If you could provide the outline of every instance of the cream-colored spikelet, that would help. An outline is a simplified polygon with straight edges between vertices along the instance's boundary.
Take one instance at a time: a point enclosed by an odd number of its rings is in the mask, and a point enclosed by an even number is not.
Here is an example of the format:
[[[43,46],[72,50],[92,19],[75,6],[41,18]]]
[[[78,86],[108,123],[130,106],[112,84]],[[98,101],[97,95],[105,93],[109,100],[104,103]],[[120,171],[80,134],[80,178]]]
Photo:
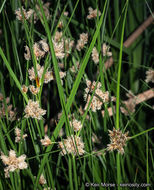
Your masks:
[[[99,63],[99,55],[97,50],[95,46],[92,51],[92,60],[93,60],[95,64]]]
[[[53,44],[56,57],[59,59],[63,59],[65,55],[68,56],[71,52],[72,48],[74,44],[74,41],[72,40],[69,39],[71,38],[65,38],[62,36],[62,32],[58,32],[58,30],[55,34],[55,35],[52,39]]]
[[[54,79],[53,76],[53,75],[52,71],[49,71],[49,69],[47,69],[44,76],[44,83],[47,83]],[[38,63],[36,67],[37,68],[37,72],[39,80],[41,79],[44,71],[44,66],[40,66]],[[31,81],[36,80],[36,75],[35,74],[34,67],[32,67],[32,68],[28,70],[29,76],[29,78]]]
[[[9,176],[9,172],[15,172],[13,171],[20,169],[18,170],[27,169],[28,166],[26,162],[25,163],[26,155],[24,155],[24,154],[20,156],[17,159],[16,154],[14,150],[10,150],[9,152],[9,156],[4,155],[3,151],[2,153],[1,151],[1,155],[0,157],[2,160],[2,161],[6,167],[5,166],[4,172],[5,170],[5,177],[8,178]]]
[[[24,58],[28,61],[29,60],[31,60],[31,56],[29,47],[26,45],[25,48]]]
[[[33,14],[34,12],[34,10],[30,9],[27,11],[22,7],[21,9],[19,8],[15,11],[16,17],[18,20],[23,21],[23,17],[26,21],[27,19],[28,21]],[[23,12],[23,16],[22,15]]]
[[[34,55],[36,56],[36,59],[43,58],[48,51],[49,53],[49,46],[44,38],[43,40],[41,40],[37,42],[34,43],[33,48]],[[31,55],[29,47],[26,45],[25,47],[25,51],[24,56],[26,60],[30,60],[31,59]]]
[[[61,153],[62,155],[66,155],[67,153],[69,154],[73,154],[75,156],[79,154],[79,155],[83,155],[85,151],[84,150],[84,144],[82,140],[81,141],[81,137],[77,136],[70,135],[72,136],[68,136],[66,140],[65,138],[62,142],[57,142],[59,143],[58,147],[62,149]]]
[[[109,93],[108,91],[104,92],[100,89],[102,86],[100,82],[98,82],[95,92],[95,93],[92,100],[90,106],[90,110],[91,108],[93,112],[96,112],[97,110],[101,110],[101,108],[103,104],[104,103],[109,101]],[[84,109],[86,110],[90,101],[92,93],[96,85],[96,82],[95,81],[91,82],[90,80],[86,80],[86,82],[87,88],[85,88],[84,99],[86,103],[85,107]]]
[[[146,78],[145,82],[147,83],[151,82],[154,83],[154,70],[150,69],[147,71],[146,72]]]
[[[39,90],[38,86],[36,89],[34,85],[29,85],[29,89],[31,93],[35,95],[38,94]]]
[[[41,109],[39,105],[38,101],[29,100],[27,106],[25,108],[24,113],[25,111],[25,116],[23,117],[27,118],[32,117],[30,118],[35,118],[39,120],[41,120],[43,115],[47,114],[46,113],[46,110]]]
[[[15,134],[16,138],[15,136],[15,142],[17,142],[17,143],[21,141],[21,140],[26,138],[27,136],[27,134],[23,134],[21,137],[21,131],[17,126],[15,129]]]
[[[42,145],[47,147],[48,146],[52,144],[51,140],[50,139],[46,134],[43,140],[42,138],[41,140],[40,140]]]
[[[81,122],[74,118],[71,122],[70,120],[70,128],[71,126],[76,133],[78,131],[81,130],[82,126]]]
[[[41,49],[39,43],[35,42],[33,46],[34,55],[35,55],[37,59],[40,58],[44,57],[46,52],[42,50],[44,49]]]
[[[57,28],[62,29],[64,25],[62,20],[58,23]]]
[[[63,13],[65,14],[63,15],[67,17],[69,13],[70,12],[66,11]]]
[[[39,20],[39,16],[38,16],[39,14],[41,18],[43,17],[41,12],[40,7],[37,3],[35,6],[36,13],[33,9],[28,9],[27,11],[22,7],[21,9],[19,8],[15,11],[16,17],[18,20],[23,21],[23,19],[28,20],[26,21],[32,22],[34,17],[34,23],[38,22],[36,21]],[[48,2],[44,4],[43,3],[43,7],[44,13],[47,19],[50,19],[51,16],[49,11],[49,7],[50,3]],[[22,17],[22,13],[23,11],[23,15]]]
[[[62,32],[56,31],[54,38],[54,41],[59,42],[62,37]]]
[[[39,43],[40,44],[42,49],[43,49],[44,52],[49,52],[49,46],[45,39],[44,40],[40,40]]]
[[[47,183],[45,178],[43,174],[42,173],[39,179],[39,184],[44,185]]]
[[[22,85],[21,89],[23,93],[27,93],[28,89],[29,88],[25,85]]]
[[[103,43],[102,48],[103,57],[104,56],[108,56],[108,57],[112,56],[112,52],[109,51],[110,47],[111,46],[106,45],[106,43]]]
[[[8,97],[5,99],[6,103],[6,107],[5,104],[2,102],[0,102],[0,115],[1,119],[2,117],[6,118],[8,115],[8,120],[13,121],[16,119],[16,108],[13,109],[13,108],[12,104],[8,104],[10,103],[10,98]],[[0,99],[2,99],[0,101],[3,101],[4,98],[2,94],[1,95]]]
[[[122,131],[118,130],[120,129],[116,130],[114,127],[113,130],[114,131],[108,130],[109,132],[110,140],[110,144],[107,145],[107,150],[110,151],[117,150],[119,153],[124,154],[124,148],[126,145],[127,140],[131,137],[128,137],[128,132],[127,132],[123,134]]]
[[[43,9],[46,19],[49,20],[51,16],[49,10],[50,3],[48,2],[44,4],[43,5]],[[41,17],[42,19],[43,17],[39,4],[36,4],[35,8],[37,11],[37,12]],[[36,12],[34,16],[36,22],[38,19]]]
[[[82,50],[87,43],[88,41],[88,33],[82,33],[81,35],[80,33],[80,38],[77,42],[76,49],[79,51],[81,51],[81,48]]]
[[[89,16],[88,14],[87,19],[92,19],[97,17],[97,15],[100,16],[101,14],[102,13],[98,10],[97,12],[97,9],[93,10],[93,8],[89,7],[88,9],[89,13]]]
[[[56,40],[52,39],[53,44],[54,48],[54,51],[57,58],[62,59],[63,59],[65,55],[64,50],[64,41],[62,40],[57,42]]]

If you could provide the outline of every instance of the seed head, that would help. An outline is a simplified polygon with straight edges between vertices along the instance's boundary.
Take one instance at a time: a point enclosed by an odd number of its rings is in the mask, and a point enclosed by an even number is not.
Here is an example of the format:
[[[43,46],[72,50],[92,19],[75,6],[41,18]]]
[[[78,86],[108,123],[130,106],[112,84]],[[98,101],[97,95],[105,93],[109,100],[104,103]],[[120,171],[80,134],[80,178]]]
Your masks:
[[[75,156],[79,154],[79,155],[83,155],[85,151],[84,150],[84,144],[79,136],[75,136],[71,135],[72,136],[67,137],[67,139],[65,139],[61,142],[59,142],[59,148],[63,149],[62,150],[61,153],[62,155],[71,154],[75,155]]]
[[[114,127],[113,130],[114,131],[108,130],[109,132],[110,140],[110,144],[107,145],[107,150],[109,151],[118,150],[119,153],[123,154],[124,152],[124,146],[126,146],[126,141],[130,138],[128,137],[128,133],[127,131],[124,135],[120,130],[116,130]]]
[[[92,51],[92,60],[93,60],[95,64],[99,63],[99,55],[97,50],[95,46]]]
[[[24,154],[20,156],[17,159],[16,154],[14,150],[10,150],[9,152],[9,156],[4,155],[4,154],[2,151],[1,154],[0,158],[1,158],[3,163],[7,166],[4,170],[5,172],[5,177],[9,177],[9,172],[13,172],[18,169],[20,170],[24,169],[28,169],[26,168],[28,167],[26,161],[25,163],[26,155],[24,155]]]
[[[43,146],[47,146],[46,147],[52,144],[51,140],[50,139],[46,134],[43,140],[42,138],[41,140],[40,140]]]
[[[39,184],[44,185],[47,183],[45,178],[43,174],[42,173],[39,180]]]
[[[79,131],[82,127],[82,126],[81,122],[75,119],[73,119],[71,123],[70,121],[70,125],[74,130],[75,132]]]
[[[94,113],[95,112],[98,110],[101,110],[101,108],[103,104],[104,103],[109,101],[109,95],[108,91],[104,92],[103,93],[101,89],[100,89],[102,86],[100,82],[98,82],[97,87],[95,91],[95,93],[91,102],[90,107]],[[91,97],[91,95],[95,87],[96,83],[95,81],[91,82],[90,80],[86,80],[87,88],[85,89],[84,98],[85,102],[86,100],[86,104],[84,109],[86,110],[90,101]]]
[[[80,33],[80,38],[77,42],[76,50],[77,49],[79,51],[81,51],[81,48],[82,50],[87,43],[88,41],[88,33],[82,33],[81,35]]]
[[[27,61],[31,59],[31,56],[29,47],[26,45],[25,48],[26,53],[24,53],[24,57]]]
[[[45,75],[44,76],[44,83],[47,83],[54,79],[53,76],[53,74],[51,70],[50,72],[47,68]],[[37,68],[37,72],[39,80],[41,79],[44,71],[44,66],[40,66],[38,63],[36,67]],[[34,67],[32,67],[32,68],[28,70],[29,76],[29,78],[31,81],[36,80],[36,75],[35,74]]]
[[[56,57],[60,59],[63,59],[65,55],[64,50],[64,41],[62,40],[58,42],[56,42],[53,38],[52,40],[53,44]]]
[[[90,7],[88,9],[89,11],[89,15],[87,17],[88,19],[92,19],[97,17],[97,13],[99,17],[101,14],[102,13],[98,10],[97,12],[97,9],[93,10],[94,9]]]
[[[38,86],[36,89],[35,86],[31,85],[30,84],[29,89],[31,92],[31,93],[35,95],[38,94],[39,90]]]
[[[110,47],[111,46],[108,46],[104,43],[103,43],[102,48],[103,56],[108,56],[108,57],[112,56],[112,52],[109,51]]]
[[[15,136],[15,142],[17,142],[17,143],[21,141],[21,139],[25,139],[27,136],[27,134],[25,134],[21,136],[21,130],[20,129],[16,127],[15,130],[15,134],[16,138]]]
[[[22,85],[21,90],[25,93],[27,93],[28,89],[28,87],[24,85]]]
[[[36,101],[29,100],[28,103],[28,104],[25,108],[24,113],[25,111],[25,118],[29,118],[30,117],[35,118],[39,120],[41,120],[43,115],[47,114],[46,113],[46,110],[41,109],[39,106],[39,105],[38,101],[34,102]]]
[[[154,82],[154,70],[150,69],[147,71],[146,72],[146,78],[145,82],[148,83],[151,81],[153,84]]]

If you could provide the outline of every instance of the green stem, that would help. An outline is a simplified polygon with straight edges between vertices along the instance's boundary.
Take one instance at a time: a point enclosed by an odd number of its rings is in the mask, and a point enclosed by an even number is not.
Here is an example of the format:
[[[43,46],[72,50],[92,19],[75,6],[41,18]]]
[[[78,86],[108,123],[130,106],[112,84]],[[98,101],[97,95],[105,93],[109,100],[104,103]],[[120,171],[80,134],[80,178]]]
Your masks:
[[[75,190],[78,190],[78,184],[77,175],[76,166],[75,157],[73,155],[73,168],[74,176],[75,186]]]
[[[123,23],[122,28],[122,32],[120,46],[120,52],[118,66],[119,64],[118,73],[117,85],[116,100],[116,129],[119,129],[119,118],[120,114],[119,116],[120,99],[120,82],[121,74],[122,60],[123,46],[124,32],[126,19],[128,4],[128,0],[126,2],[127,7],[126,5],[126,7],[124,15]],[[117,184],[120,184],[121,180],[121,175],[120,160],[120,156],[118,152],[116,157],[117,165]],[[118,185],[118,189],[122,189],[119,187]]]
[[[72,161],[70,155],[69,158],[69,179],[70,189],[73,190],[74,190],[73,186],[72,175]]]

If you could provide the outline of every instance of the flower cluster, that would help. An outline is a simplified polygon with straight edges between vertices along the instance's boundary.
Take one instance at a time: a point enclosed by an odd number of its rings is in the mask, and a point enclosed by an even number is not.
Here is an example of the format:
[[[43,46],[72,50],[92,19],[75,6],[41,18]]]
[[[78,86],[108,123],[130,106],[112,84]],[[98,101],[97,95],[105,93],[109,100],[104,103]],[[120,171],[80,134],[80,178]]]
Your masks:
[[[53,41],[54,50],[56,57],[60,59],[63,59],[65,55],[64,50],[64,42],[62,41],[56,42],[53,38],[52,43]]]
[[[16,138],[15,136],[15,142],[17,142],[17,143],[21,141],[21,139],[25,139],[27,136],[27,134],[23,134],[21,137],[21,130],[20,129],[16,127],[15,130],[15,134]]]
[[[39,120],[41,120],[43,115],[47,114],[46,113],[46,110],[41,109],[39,106],[39,105],[38,101],[34,102],[36,101],[29,100],[28,103],[28,104],[25,108],[24,113],[25,111],[25,118],[29,118],[30,117],[35,118]]]
[[[35,95],[38,94],[40,88],[38,87],[33,86],[35,85],[29,85],[29,87],[25,86],[26,85],[22,85],[21,90],[24,92],[22,93],[27,93],[28,89],[29,88],[30,92]],[[39,86],[39,85],[38,84],[38,86]]]
[[[27,93],[28,89],[29,88],[25,85],[22,85],[21,89],[23,93]]]
[[[76,119],[73,119],[70,123],[70,125],[76,133],[78,131],[82,128],[82,126],[81,122]]]
[[[104,92],[103,93],[101,89],[100,89],[102,86],[100,82],[98,82],[97,87],[95,91],[95,93],[91,102],[90,107],[94,113],[95,112],[97,111],[95,110],[101,110],[101,108],[103,104],[104,103],[109,101],[109,95],[108,91]],[[91,95],[96,85],[96,82],[95,81],[91,82],[90,80],[86,80],[86,82],[87,88],[85,89],[84,100],[87,102],[84,109],[86,110],[90,101],[91,97]]]
[[[47,40],[41,40],[39,41],[34,43],[33,47],[34,55],[35,55],[37,59],[42,58],[44,57],[47,52],[49,52],[49,47],[46,41]],[[26,60],[30,60],[31,58],[30,50],[28,46],[26,44],[25,49],[26,52],[24,54],[24,56]]]
[[[47,83],[54,79],[53,72],[48,70],[49,69],[47,69],[44,76],[44,83]],[[40,66],[38,63],[36,66],[38,77],[40,79],[41,79],[44,71],[44,66]],[[36,80],[36,75],[35,74],[34,67],[32,67],[32,68],[28,70],[29,76],[29,78],[31,81]]]
[[[40,140],[42,145],[47,147],[48,146],[52,144],[51,140],[50,139],[46,134],[43,140],[42,138],[41,140]]]
[[[88,9],[89,13],[89,16],[88,14],[87,19],[92,19],[97,17],[97,15],[100,16],[101,14],[102,13],[98,10],[97,12],[97,9],[93,10],[93,8],[89,7]]]
[[[87,43],[88,41],[88,33],[82,33],[81,35],[80,33],[80,38],[77,42],[76,49],[79,51],[81,51],[81,48],[82,50]]]
[[[39,179],[39,184],[44,185],[47,183],[45,178],[43,174],[42,173]]]
[[[41,18],[42,18],[42,14],[41,11],[40,6],[36,4],[35,8],[36,12],[32,9],[30,9],[27,11],[22,7],[21,9],[19,8],[15,11],[16,17],[19,21],[23,21],[23,17],[25,20],[29,20],[27,21],[32,22],[32,18],[34,17],[34,23],[36,23],[38,19],[37,13],[38,15],[39,13]],[[46,18],[49,19],[50,17],[49,7],[50,3],[46,2],[48,3],[43,4],[43,8]]]
[[[23,21],[23,18],[26,20],[29,20],[34,13],[34,10],[33,9],[29,9],[27,12],[23,7],[21,9],[19,8],[15,11],[16,17],[18,20]],[[22,15],[23,12],[23,16]]]
[[[112,52],[109,51],[110,47],[111,46],[109,46],[104,43],[103,42],[102,49],[103,56],[108,56],[108,57],[112,56]]]
[[[84,144],[79,136],[75,136],[71,135],[72,136],[67,137],[67,139],[65,139],[61,142],[59,142],[59,148],[61,148],[62,149],[61,154],[64,155],[68,153],[68,154],[72,154],[76,156],[76,155],[80,154],[78,155],[83,155],[85,151],[84,150]]]
[[[31,93],[35,95],[38,94],[39,90],[38,86],[36,89],[35,86],[31,85],[30,84],[29,89],[31,92]]]
[[[74,41],[72,40],[69,39],[71,38],[66,38],[66,40],[63,36],[62,38],[62,32],[58,32],[58,30],[55,34],[54,38],[52,38],[52,40],[54,48],[55,54],[58,59],[63,59],[66,53],[67,57],[69,53],[70,54],[72,48],[74,44]]]
[[[0,116],[1,118],[4,117],[8,116],[8,118],[10,121],[14,121],[16,117],[16,109],[13,110],[13,108],[12,104],[9,104],[10,100],[10,98],[8,97],[5,99],[6,103],[6,108],[5,105],[2,101],[4,100],[4,97],[3,96],[0,92]]]
[[[44,4],[43,3],[42,1],[43,6],[43,10],[46,18],[48,19],[46,20],[49,20],[51,16],[49,10],[50,3],[48,2]],[[40,7],[37,3],[35,7],[36,9],[36,10],[40,15],[41,18],[43,18]],[[34,16],[34,23],[38,20],[37,15],[36,13]]]
[[[127,131],[124,135],[120,130],[116,130],[114,127],[113,130],[114,131],[108,130],[109,132],[110,140],[110,144],[107,145],[107,150],[109,151],[118,150],[119,153],[123,154],[124,152],[124,146],[126,146],[126,141],[130,138],[128,137],[128,133]]]
[[[20,156],[17,159],[16,154],[14,150],[10,150],[9,152],[9,156],[4,155],[4,154],[2,151],[1,154],[0,158],[1,158],[3,163],[7,166],[4,170],[5,172],[5,177],[8,178],[9,176],[9,172],[13,172],[18,169],[20,170],[25,169],[28,167],[26,161],[25,163],[26,155],[24,155],[24,154]]]
[[[146,78],[145,82],[148,83],[151,81],[153,84],[154,82],[154,70],[150,69],[147,71],[146,72]]]
[[[92,60],[93,60],[95,64],[99,63],[99,55],[97,50],[95,46],[92,51]]]

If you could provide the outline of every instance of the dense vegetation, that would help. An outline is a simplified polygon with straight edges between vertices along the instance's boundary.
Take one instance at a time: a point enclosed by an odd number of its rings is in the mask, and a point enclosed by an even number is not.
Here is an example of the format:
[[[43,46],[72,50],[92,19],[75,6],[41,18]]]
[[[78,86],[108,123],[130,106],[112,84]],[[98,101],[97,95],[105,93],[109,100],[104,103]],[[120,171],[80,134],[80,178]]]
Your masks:
[[[139,186],[148,189],[152,189],[154,172],[153,147],[152,135],[153,131],[153,100],[154,94],[152,86],[154,79],[154,70],[152,69],[154,61],[153,32],[154,34],[153,21],[154,17],[152,0],[139,0],[113,0],[79,0],[74,1],[68,0],[47,1],[35,0],[2,0],[0,4],[0,152],[0,190],[13,189],[13,190],[60,189],[108,189],[112,188],[117,189],[135,189]]]

